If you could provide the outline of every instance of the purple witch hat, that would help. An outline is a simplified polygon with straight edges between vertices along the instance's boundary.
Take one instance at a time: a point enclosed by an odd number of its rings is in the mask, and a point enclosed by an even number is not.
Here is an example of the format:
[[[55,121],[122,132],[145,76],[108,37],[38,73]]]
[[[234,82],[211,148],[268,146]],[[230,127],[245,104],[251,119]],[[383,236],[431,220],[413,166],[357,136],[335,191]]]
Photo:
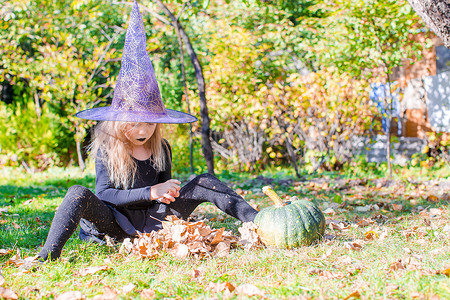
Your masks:
[[[161,96],[152,63],[146,50],[146,41],[144,24],[137,4],[137,0],[135,0],[129,21],[122,58],[122,62],[111,106],[93,108],[78,112],[75,116],[85,119],[105,121],[147,122],[152,123],[188,123],[197,121],[197,118],[189,114],[173,110],[166,109],[162,101]]]

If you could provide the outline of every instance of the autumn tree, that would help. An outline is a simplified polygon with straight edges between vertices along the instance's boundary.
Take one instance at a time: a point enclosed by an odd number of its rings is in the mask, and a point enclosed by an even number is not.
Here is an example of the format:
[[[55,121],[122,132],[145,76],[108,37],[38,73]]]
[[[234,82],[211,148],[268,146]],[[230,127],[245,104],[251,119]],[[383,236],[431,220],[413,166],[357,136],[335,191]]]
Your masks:
[[[99,105],[108,105],[112,99],[113,89],[120,66],[120,61],[130,7],[106,1],[74,0],[58,1],[38,0],[40,1],[7,1],[0,8],[0,54],[2,58],[0,65],[0,83],[13,92],[5,96],[9,100],[0,103],[0,130],[9,133],[0,137],[2,155],[20,163],[30,169],[34,166],[41,169],[56,164],[67,164],[74,158],[78,160],[79,167],[84,168],[83,145],[87,131],[95,122],[81,120],[73,116],[76,111]],[[180,79],[178,59],[178,43],[175,35],[166,30],[166,25],[157,26],[158,22],[148,14],[143,14],[148,40],[148,50],[155,59],[154,66],[158,76],[162,95],[168,108],[179,109],[182,105],[183,86]]]
[[[409,61],[414,62],[419,58],[423,46],[411,37],[423,30],[423,25],[420,19],[405,1],[389,0],[385,1],[371,0],[366,1],[358,0],[350,1],[324,1],[321,7],[329,13],[328,17],[320,20],[320,28],[315,24],[310,24],[322,32],[312,44],[317,50],[319,64],[336,66],[340,70],[356,77],[366,78],[372,82],[380,82],[386,85],[387,92],[384,101],[384,116],[387,120],[386,136],[388,141],[386,155],[388,166],[388,176],[391,177],[391,125],[393,117],[393,97],[394,89],[392,76],[394,69]]]
[[[245,169],[256,169],[261,162],[271,163],[290,162],[296,171],[298,177],[302,177],[300,168],[307,164],[312,166],[310,173],[325,164],[331,168],[341,165],[351,157],[349,143],[355,134],[363,134],[371,120],[368,116],[373,112],[368,102],[364,83],[353,79],[349,76],[339,78],[332,70],[324,70],[317,73],[313,71],[310,50],[302,39],[314,35],[307,29],[295,28],[291,18],[291,12],[281,10],[275,6],[267,6],[267,10],[258,9],[257,3],[243,5],[238,3],[230,3],[225,10],[223,5],[213,6],[209,11],[214,17],[205,24],[209,33],[208,52],[208,62],[205,66],[205,74],[209,83],[207,93],[210,104],[215,151],[234,164]],[[246,18],[240,18],[239,12],[246,8],[249,12]],[[360,119],[355,119],[357,109],[364,111]],[[313,10],[308,14],[318,17]]]
[[[100,102],[111,94],[110,86],[114,79],[113,75],[118,68],[118,64],[107,64],[115,59],[115,46],[121,40],[123,19],[120,13],[116,13],[108,1],[43,1],[7,1],[1,6],[0,37],[0,81],[4,84],[13,86],[14,91],[12,103],[4,107],[4,113],[2,117],[9,130],[21,131],[21,134],[2,136],[2,152],[14,153],[24,166],[36,161],[39,168],[56,163],[60,159],[75,152],[81,168],[85,168],[81,149],[86,130],[93,123],[80,121],[72,116],[75,112],[86,108],[90,105]],[[31,119],[32,123],[26,123],[23,119]],[[44,134],[36,134],[45,129]]]

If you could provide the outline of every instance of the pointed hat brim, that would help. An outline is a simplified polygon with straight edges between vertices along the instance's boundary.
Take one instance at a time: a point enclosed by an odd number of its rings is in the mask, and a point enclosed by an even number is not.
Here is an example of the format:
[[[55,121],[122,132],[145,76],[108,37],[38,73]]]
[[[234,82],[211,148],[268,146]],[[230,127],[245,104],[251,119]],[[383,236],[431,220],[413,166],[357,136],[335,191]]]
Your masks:
[[[169,109],[165,109],[165,113],[155,113],[147,111],[132,111],[114,110],[110,105],[105,107],[99,107],[81,111],[75,114],[76,117],[84,119],[102,121],[113,121],[134,122],[157,123],[177,124],[194,122],[198,120],[197,118],[187,113]]]

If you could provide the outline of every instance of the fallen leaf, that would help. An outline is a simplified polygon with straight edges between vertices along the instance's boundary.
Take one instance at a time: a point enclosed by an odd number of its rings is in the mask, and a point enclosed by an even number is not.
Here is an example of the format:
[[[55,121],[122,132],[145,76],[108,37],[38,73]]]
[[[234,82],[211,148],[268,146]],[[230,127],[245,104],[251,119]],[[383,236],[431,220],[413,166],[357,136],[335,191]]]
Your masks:
[[[0,220],[0,226],[1,224],[5,224],[9,221],[5,220],[1,219],[3,220]]]
[[[209,289],[216,293],[228,292],[229,293],[233,292],[235,290],[235,286],[228,282],[210,282],[209,285]]]
[[[16,254],[9,258],[9,259],[6,263],[6,265],[14,265],[23,269],[21,272],[23,273],[27,273],[28,272],[34,268],[40,265],[41,263],[38,256],[28,257],[21,259],[20,249],[18,248],[17,247]]]
[[[393,203],[392,206],[395,211],[400,211],[404,208],[403,207],[402,205]]]
[[[340,279],[344,278],[344,274],[340,272],[334,273],[327,270],[323,270],[318,274],[321,278],[326,279]]]
[[[236,289],[236,293],[240,295],[244,295],[250,297],[255,296],[264,297],[265,293],[253,284],[241,284],[243,285],[239,285]]]
[[[422,217],[430,217],[430,216],[427,210],[423,209],[425,210],[421,210],[419,213],[419,216]],[[420,208],[422,208],[421,206]]]
[[[172,238],[175,243],[180,243],[184,242],[187,238],[187,231],[188,227],[186,225],[182,224],[174,224],[171,228]]]
[[[323,270],[316,268],[309,268],[307,272],[309,275],[320,274]]]
[[[330,241],[335,239],[337,237],[334,235],[329,234],[325,234],[324,233],[323,238],[325,241]]]
[[[387,237],[388,233],[387,228],[384,228],[382,233],[380,234],[379,239],[379,240],[383,240]]]
[[[362,249],[363,247],[363,246],[362,242],[358,241],[354,241],[352,242],[346,242],[344,243],[345,247],[349,249],[349,250],[353,250],[358,251]]]
[[[411,255],[407,257],[402,259],[402,262],[405,266],[406,264],[407,269],[412,270],[418,270],[422,268],[422,261],[423,257],[419,255],[415,254],[411,254]]]
[[[122,254],[128,254],[132,252],[134,246],[130,238],[125,238],[119,249],[119,253]]]
[[[21,229],[21,226],[16,223],[13,221],[12,223],[14,228],[17,229]]]
[[[137,286],[131,283],[129,284],[128,284],[122,287],[122,292],[123,294],[127,294],[134,290],[134,288]]]
[[[98,278],[97,279],[93,279],[88,282],[87,281],[87,286],[90,287],[100,285],[100,284],[102,281],[102,279]]]
[[[33,197],[32,199],[29,199],[23,202],[22,204],[24,205],[28,205],[35,201],[37,199]]]
[[[76,300],[85,299],[84,295],[81,292],[77,291],[70,291],[62,294],[55,298],[57,299],[54,300]]]
[[[432,217],[441,216],[443,212],[443,209],[439,208],[430,208],[429,211],[430,216]]]
[[[346,300],[347,300],[351,298],[359,299],[361,296],[359,291],[355,291],[353,292],[343,299]]]
[[[359,227],[365,227],[370,225],[376,222],[377,221],[370,219],[372,218],[366,218],[362,219],[355,224]]]
[[[17,248],[16,253],[14,256],[10,257],[6,264],[7,265],[12,264],[18,266],[19,266],[23,263],[20,262],[22,261],[21,258],[20,250],[21,249]]]
[[[411,298],[414,299],[416,298],[425,299],[425,298],[423,294],[418,292],[411,292],[410,295]]]
[[[156,298],[156,294],[154,290],[152,289],[143,289],[139,294],[141,298],[149,300],[152,300]]]
[[[189,254],[189,249],[185,244],[177,243],[172,249],[171,254],[176,257],[180,259],[182,259],[186,258]]]
[[[450,268],[445,268],[447,269],[440,270],[439,273],[443,275],[447,275],[445,276],[450,277]]]
[[[83,269],[80,270],[73,275],[77,276],[81,276],[81,277],[85,276],[89,274],[91,275],[96,273],[100,271],[108,270],[109,268],[109,266],[105,265],[101,266],[98,266],[90,267]]]
[[[14,250],[12,249],[0,249],[0,256],[2,256],[10,254],[14,252]]]
[[[115,242],[113,238],[112,238],[108,235],[106,234],[104,237],[104,238],[106,242],[106,246],[110,247],[114,247],[115,246]]]
[[[440,199],[436,196],[434,195],[430,195],[427,197],[427,201],[434,202],[438,202],[439,200]]]
[[[377,220],[379,222],[385,222],[385,221],[389,220],[389,217],[386,216],[382,214],[378,214],[373,216],[372,215],[372,219]]]
[[[412,236],[423,237],[426,235],[427,235],[427,229],[423,227],[413,226],[413,227],[407,230],[405,230],[401,232],[404,237],[408,239],[408,238]]]
[[[263,245],[257,232],[257,230],[258,226],[252,222],[244,222],[241,227],[237,228],[241,236],[238,242],[246,251],[258,249],[263,247]]]
[[[202,278],[204,276],[204,272],[202,270],[194,269],[193,271],[192,269],[191,275],[192,273],[192,278]]]
[[[390,270],[394,271],[399,270],[405,269],[406,267],[404,263],[403,263],[401,259],[399,259],[399,260],[395,262],[390,265]]]
[[[351,266],[347,268],[347,273],[351,276],[353,276],[359,274],[359,272],[363,269],[359,266]]]
[[[337,278],[340,279],[344,277],[344,274],[342,273],[333,273],[327,270],[324,270],[315,268],[311,268],[306,272],[310,275],[314,275],[316,274],[318,275],[324,279],[333,279]]]
[[[0,298],[5,299],[18,299],[18,298],[17,294],[13,291],[9,289],[2,287],[0,287]]]
[[[109,287],[107,286],[105,286],[104,289],[104,294],[97,295],[92,298],[94,300],[113,300],[117,298],[118,294],[118,293]]]
[[[343,222],[330,222],[329,224],[329,228],[333,230],[343,231],[347,231],[350,230],[351,226],[350,224],[347,225]]]
[[[372,230],[365,232],[365,239],[368,240],[374,240],[374,239],[379,237],[378,233]]]
[[[228,253],[231,246],[237,243],[238,239],[233,235],[231,231],[227,231],[223,228],[217,229],[212,229],[205,223],[201,221],[193,222],[184,221],[172,215],[167,217],[167,221],[163,221],[163,229],[147,233],[141,233],[132,243],[131,239],[125,239],[120,247],[119,252],[122,254],[129,254],[136,255],[142,258],[148,258],[150,259],[158,257],[164,250],[168,252],[172,255],[181,259],[191,256],[200,259],[206,255],[224,255]]]
[[[224,257],[228,255],[229,255],[230,251],[230,247],[227,243],[223,242],[220,242],[215,248],[214,252],[212,254],[217,257]]]
[[[336,213],[333,208],[329,208],[331,207],[328,208],[323,211],[324,214],[335,215]]]
[[[221,241],[222,243],[222,236],[225,228],[220,228],[216,233],[213,240],[211,241],[211,245],[213,245],[213,246],[220,243]]]

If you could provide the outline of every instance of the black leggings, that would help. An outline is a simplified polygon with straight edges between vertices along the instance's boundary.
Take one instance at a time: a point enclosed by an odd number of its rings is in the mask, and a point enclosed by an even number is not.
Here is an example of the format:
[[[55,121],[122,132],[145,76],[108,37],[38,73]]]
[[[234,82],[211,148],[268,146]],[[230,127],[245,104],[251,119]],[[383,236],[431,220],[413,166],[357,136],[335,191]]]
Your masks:
[[[90,190],[82,186],[77,185],[70,187],[64,198],[55,215],[46,241],[38,256],[45,260],[49,258],[56,259],[60,257],[62,249],[67,241],[76,229],[82,218],[94,224],[98,231],[120,240],[129,236],[117,223],[112,210],[101,200],[94,195]],[[244,222],[253,221],[257,213],[246,201],[232,190],[225,184],[215,177],[209,174],[203,174],[196,177],[185,185],[180,191],[180,195],[175,201],[168,206],[168,213],[172,214],[184,219],[188,218],[198,205],[204,202],[210,202],[216,205],[219,209],[232,216]],[[158,203],[155,205],[166,205]]]

